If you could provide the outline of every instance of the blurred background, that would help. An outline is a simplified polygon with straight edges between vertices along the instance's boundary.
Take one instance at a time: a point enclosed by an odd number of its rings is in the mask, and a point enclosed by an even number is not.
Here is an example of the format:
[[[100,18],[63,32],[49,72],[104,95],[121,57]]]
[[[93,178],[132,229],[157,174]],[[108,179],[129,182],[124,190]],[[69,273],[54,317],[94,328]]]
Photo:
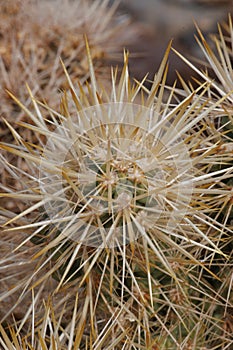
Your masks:
[[[141,78],[148,72],[150,72],[149,78],[152,78],[158,67],[169,40],[173,38],[173,47],[188,58],[195,57],[202,57],[194,36],[196,30],[194,20],[207,38],[210,33],[217,33],[217,22],[221,23],[228,20],[228,14],[233,12],[233,0],[122,0],[120,3],[120,10],[129,13],[133,19],[134,25],[141,26],[141,34],[136,43],[135,42],[129,50],[135,54],[131,58],[131,75]],[[175,54],[171,53],[170,58],[169,83],[172,83],[176,77],[175,69],[183,75],[192,74],[187,67]],[[138,51],[138,56],[134,53]]]

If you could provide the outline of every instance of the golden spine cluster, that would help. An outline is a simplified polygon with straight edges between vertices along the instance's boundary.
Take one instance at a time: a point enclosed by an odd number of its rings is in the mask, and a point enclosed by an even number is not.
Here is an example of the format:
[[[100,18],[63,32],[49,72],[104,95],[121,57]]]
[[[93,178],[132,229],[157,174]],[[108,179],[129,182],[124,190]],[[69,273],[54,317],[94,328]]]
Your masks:
[[[211,48],[199,30],[198,43],[207,60],[203,71],[176,52],[200,77],[195,79],[195,87],[179,75],[182,88],[166,85],[171,42],[149,89],[145,84],[146,78],[139,82],[131,79],[128,66],[128,53],[124,51],[124,63],[122,69],[110,69],[101,57],[119,51],[123,45],[120,39],[116,42],[116,30],[125,31],[125,23],[118,22],[114,7],[108,7],[108,1],[41,1],[25,0],[3,5],[0,44],[2,74],[1,88],[8,88],[8,97],[1,97],[3,110],[1,151],[0,236],[0,348],[5,350],[38,349],[92,349],[149,349],[153,350],[194,349],[230,349],[233,344],[232,332],[233,328],[232,267],[233,197],[232,182],[233,166],[232,85],[233,30],[231,18],[219,31],[219,35],[212,38],[216,48]],[[11,40],[2,28],[11,24],[7,18],[14,19],[15,30]],[[54,6],[59,3],[67,12],[57,14]],[[51,17],[51,23],[45,28],[44,23]],[[22,22],[27,19],[27,25],[20,30]],[[38,36],[38,28],[44,29],[42,36]],[[25,89],[23,79],[29,80]]]

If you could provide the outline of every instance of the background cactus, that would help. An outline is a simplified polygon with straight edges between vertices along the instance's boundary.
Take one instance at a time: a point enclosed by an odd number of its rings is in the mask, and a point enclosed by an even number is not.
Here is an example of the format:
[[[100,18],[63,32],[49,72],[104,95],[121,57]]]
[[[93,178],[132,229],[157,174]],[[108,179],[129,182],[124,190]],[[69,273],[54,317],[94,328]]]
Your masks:
[[[0,78],[1,94],[1,114],[9,120],[14,121],[23,115],[21,109],[5,92],[7,88],[19,98],[21,102],[28,106],[30,101],[24,87],[26,82],[33,87],[33,92],[38,98],[43,99],[52,107],[59,108],[59,98],[55,98],[58,92],[66,88],[66,81],[59,61],[61,57],[72,78],[78,78],[83,82],[89,78],[88,65],[83,37],[85,33],[88,37],[89,43],[92,48],[92,56],[96,68],[96,72],[103,82],[109,81],[107,63],[119,61],[123,46],[131,44],[140,32],[133,26],[128,26],[130,22],[130,17],[116,13],[117,5],[109,7],[109,1],[69,0],[44,1],[30,0],[10,0],[0,2],[0,34],[1,74]]]

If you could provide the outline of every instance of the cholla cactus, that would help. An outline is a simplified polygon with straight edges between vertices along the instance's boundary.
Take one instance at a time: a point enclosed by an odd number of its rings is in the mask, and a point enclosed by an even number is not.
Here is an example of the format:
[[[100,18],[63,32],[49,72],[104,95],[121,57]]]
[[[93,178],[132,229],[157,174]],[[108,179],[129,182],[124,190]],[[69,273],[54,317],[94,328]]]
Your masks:
[[[232,98],[233,79],[232,76],[232,63],[233,51],[232,42],[233,34],[232,19],[230,15],[228,23],[224,23],[222,26],[218,26],[219,35],[211,35],[211,43],[207,42],[199,28],[197,28],[199,36],[196,39],[205,57],[205,61],[203,62],[204,70],[197,69],[191,62],[187,60],[178,53],[178,55],[201,77],[200,85],[204,81],[209,82],[209,87],[205,96],[205,103],[209,105],[218,100],[224,97],[221,107],[218,111],[214,110],[209,116],[207,123],[215,132],[218,137],[218,148],[216,151],[219,157],[219,161],[209,166],[208,171],[227,169],[228,165],[232,165],[233,139]],[[232,303],[233,299],[232,290],[232,250],[233,214],[233,186],[232,178],[222,180],[227,189],[226,194],[217,199],[223,203],[214,215],[214,218],[228,227],[229,234],[224,245],[224,252],[230,256],[227,262],[217,258],[215,270],[220,277],[220,281],[215,281],[214,288],[219,290],[219,295],[224,295],[230,303],[225,308],[223,320],[225,329],[232,333],[233,326],[232,309]],[[185,90],[189,94],[192,89],[190,85],[183,84]]]
[[[60,61],[62,59],[70,75],[74,79],[78,78],[83,84],[89,77],[88,64],[83,36],[87,34],[92,51],[92,57],[99,80],[103,85],[108,86],[110,79],[109,72],[106,67],[111,62],[118,62],[123,47],[133,43],[139,35],[141,30],[132,25],[129,26],[130,20],[128,16],[118,14],[116,3],[111,6],[109,1],[69,0],[44,0],[40,1],[34,0],[9,0],[0,2],[0,96],[1,102],[0,115],[13,125],[16,131],[20,130],[19,121],[26,121],[26,117],[19,105],[7,94],[6,89],[10,91],[20,99],[21,103],[28,107],[31,102],[25,87],[26,82],[33,87],[33,94],[41,100],[46,100],[49,106],[58,110],[60,106],[60,98],[57,93],[67,88],[67,84]],[[0,123],[0,138],[4,137],[5,142],[16,142],[1,118]],[[23,138],[33,143],[35,139],[30,131],[23,128],[20,132]],[[7,185],[7,174],[4,173],[4,169],[0,169],[0,177],[2,184]],[[7,161],[22,169],[22,162],[17,163],[13,156],[9,156]],[[10,210],[16,210],[13,202],[9,201],[6,207]],[[46,117],[49,118],[49,111]]]
[[[221,108],[212,112],[209,117],[207,123],[210,127],[215,129],[215,134],[218,135],[218,142],[219,146],[217,152],[219,154],[221,161],[214,164],[209,168],[217,170],[227,168],[226,162],[233,164],[232,160],[233,144],[233,128],[232,107],[233,71],[232,67],[233,47],[232,41],[233,37],[233,29],[231,16],[229,14],[229,22],[218,26],[219,35],[211,36],[212,41],[210,45],[204,37],[200,29],[197,28],[199,36],[196,39],[204,55],[206,61],[202,64],[206,67],[203,71],[197,68],[190,62],[177,52],[178,55],[200,76],[202,80],[199,84],[203,83],[203,80],[210,84],[205,97],[205,102],[210,105],[215,101],[219,100],[224,97],[224,99],[221,104]],[[221,221],[228,222],[228,225],[232,228],[233,213],[232,202],[232,178],[223,181],[228,185],[228,194],[222,198],[223,204],[221,213],[217,214]],[[183,84],[184,88],[189,95],[192,90],[185,84]]]
[[[124,66],[121,76],[117,80],[117,71],[112,71],[112,87],[110,92],[99,88],[89,50],[86,43],[91,83],[81,84],[76,89],[65,69],[69,89],[62,99],[62,110],[58,112],[34,99],[29,89],[35,112],[22,105],[15,96],[11,96],[24,110],[31,122],[20,124],[35,134],[36,143],[27,142],[7,123],[18,145],[2,143],[0,148],[23,159],[27,170],[17,168],[2,158],[2,164],[11,177],[22,184],[18,191],[5,187],[2,197],[29,202],[27,208],[8,219],[1,234],[1,280],[9,288],[0,294],[3,303],[9,298],[14,301],[10,307],[4,304],[2,320],[6,320],[11,313],[17,320],[17,333],[23,332],[26,338],[25,343],[34,348],[49,347],[56,342],[59,349],[174,349],[229,348],[232,343],[230,332],[222,322],[225,309],[231,306],[229,295],[222,292],[224,285],[215,290],[214,283],[220,278],[215,270],[215,260],[219,258],[228,268],[228,257],[224,250],[230,231],[226,223],[219,223],[214,213],[222,208],[221,198],[229,192],[225,181],[232,176],[232,166],[228,165],[226,169],[212,170],[211,165],[222,160],[218,150],[218,132],[207,124],[209,115],[221,108],[224,97],[209,106],[201,100],[209,87],[206,83],[179,103],[173,105],[174,87],[164,101],[169,46],[150,90],[143,86],[143,82],[132,84],[129,78],[126,53]],[[9,337],[3,329],[1,344],[9,345]],[[41,299],[49,299],[45,314]],[[43,112],[50,115],[50,120],[43,116]],[[13,248],[9,253],[9,240]],[[22,313],[23,302],[27,309]],[[3,270],[7,265],[7,275]],[[11,330],[12,338],[17,339]],[[15,311],[21,307],[21,313]]]
[[[89,41],[92,48],[92,55],[96,68],[96,72],[103,82],[109,82],[108,73],[105,68],[107,63],[117,61],[123,47],[130,44],[138,35],[140,31],[133,26],[129,26],[130,18],[116,14],[116,5],[110,6],[109,1],[69,0],[42,1],[32,0],[10,0],[0,2],[0,80],[1,114],[10,121],[19,120],[22,115],[16,103],[5,93],[5,89],[12,91],[27,106],[31,103],[23,87],[27,81],[33,88],[33,92],[41,99],[46,99],[47,103],[55,108],[59,108],[59,98],[54,98],[59,90],[66,88],[66,81],[62,72],[62,68],[59,62],[60,56],[73,78],[78,78],[83,82],[89,78],[88,65],[85,53],[85,47],[83,39],[84,34],[88,35]]]

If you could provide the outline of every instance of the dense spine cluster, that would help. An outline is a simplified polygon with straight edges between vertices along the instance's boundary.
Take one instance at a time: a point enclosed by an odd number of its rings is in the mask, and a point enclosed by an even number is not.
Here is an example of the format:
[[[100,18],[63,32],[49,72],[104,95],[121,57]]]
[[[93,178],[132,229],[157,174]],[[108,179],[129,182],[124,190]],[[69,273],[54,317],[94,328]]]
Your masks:
[[[0,295],[0,346],[4,349],[131,349],[183,349],[230,349],[233,343],[232,298],[232,184],[233,162],[232,118],[230,77],[231,73],[230,56],[232,52],[220,30],[220,38],[215,40],[219,55],[218,59],[200,34],[202,48],[220,82],[215,81],[206,73],[198,71],[203,81],[195,88],[181,79],[183,90],[166,86],[167,64],[171,44],[167,49],[150,89],[142,81],[133,83],[128,72],[128,54],[124,53],[124,65],[122,71],[111,69],[108,88],[104,88],[99,82],[88,41],[84,42],[90,80],[72,80],[65,63],[60,63],[67,81],[62,97],[60,111],[36,99],[28,87],[31,106],[26,106],[14,95],[10,93],[12,100],[22,109],[26,119],[20,123],[22,134],[5,118],[5,123],[13,137],[14,143],[0,142],[2,152],[0,162],[9,185],[2,185],[1,199],[14,202],[14,210],[1,207],[0,255],[0,281],[3,288]],[[226,29],[232,35],[231,19]],[[28,140],[24,135],[34,135]],[[10,156],[18,159],[12,162]]]

